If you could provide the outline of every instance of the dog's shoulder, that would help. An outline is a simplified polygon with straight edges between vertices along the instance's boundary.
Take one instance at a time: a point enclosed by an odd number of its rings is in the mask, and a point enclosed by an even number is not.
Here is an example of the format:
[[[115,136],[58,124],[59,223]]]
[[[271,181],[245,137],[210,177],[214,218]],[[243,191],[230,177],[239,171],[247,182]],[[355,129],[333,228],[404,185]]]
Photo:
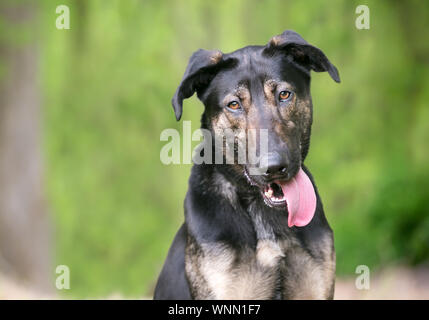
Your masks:
[[[194,166],[192,170],[189,182],[189,188],[185,200],[185,222],[187,225],[189,233],[195,238],[197,242],[220,242],[227,243],[234,247],[249,246],[256,246],[256,237],[252,222],[249,216],[235,201],[240,201],[236,198],[236,192],[233,185],[226,180],[224,180],[207,166]]]
[[[183,224],[178,231],[175,237],[172,245],[169,250],[166,261],[157,282],[154,295],[154,299],[159,300],[187,300],[191,299],[190,291],[185,272],[185,250],[187,239],[187,233],[186,226]]]

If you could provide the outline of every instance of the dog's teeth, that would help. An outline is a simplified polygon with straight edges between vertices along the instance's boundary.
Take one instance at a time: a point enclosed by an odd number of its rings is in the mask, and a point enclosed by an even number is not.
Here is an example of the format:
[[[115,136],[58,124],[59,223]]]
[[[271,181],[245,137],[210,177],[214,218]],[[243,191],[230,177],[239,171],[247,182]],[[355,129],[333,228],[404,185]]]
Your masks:
[[[265,192],[265,196],[272,199],[272,193],[268,192]]]

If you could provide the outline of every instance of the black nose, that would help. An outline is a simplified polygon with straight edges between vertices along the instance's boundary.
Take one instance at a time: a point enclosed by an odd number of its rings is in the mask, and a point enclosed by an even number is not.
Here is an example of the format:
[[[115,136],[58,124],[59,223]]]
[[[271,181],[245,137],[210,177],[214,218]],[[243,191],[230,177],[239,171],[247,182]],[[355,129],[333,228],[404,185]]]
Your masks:
[[[277,154],[272,154],[268,157],[266,170],[265,174],[268,175],[283,175],[287,173],[289,164],[286,158],[276,153]]]

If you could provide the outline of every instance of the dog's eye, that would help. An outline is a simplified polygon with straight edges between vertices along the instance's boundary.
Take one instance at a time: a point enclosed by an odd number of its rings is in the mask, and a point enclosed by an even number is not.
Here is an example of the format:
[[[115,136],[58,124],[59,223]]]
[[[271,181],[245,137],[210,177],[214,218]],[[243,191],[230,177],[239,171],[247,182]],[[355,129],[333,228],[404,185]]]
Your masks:
[[[233,101],[229,103],[228,103],[227,107],[233,110],[237,110],[241,108],[239,103],[237,101]]]
[[[279,94],[279,100],[281,101],[285,101],[291,96],[291,92],[289,91],[281,91]]]

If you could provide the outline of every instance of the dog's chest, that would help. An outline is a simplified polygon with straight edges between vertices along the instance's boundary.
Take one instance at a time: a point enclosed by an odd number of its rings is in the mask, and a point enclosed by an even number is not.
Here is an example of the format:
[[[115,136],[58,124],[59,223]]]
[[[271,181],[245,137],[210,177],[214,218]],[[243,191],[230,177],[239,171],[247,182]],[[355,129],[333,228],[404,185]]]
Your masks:
[[[304,250],[292,242],[288,241],[275,241],[267,239],[259,240],[256,248],[234,249],[225,244],[215,243],[199,245],[190,237],[186,251],[186,271],[193,297],[197,299],[277,299],[282,298],[295,299],[306,298],[325,299],[329,297],[332,276],[326,273],[326,264],[317,262]]]

